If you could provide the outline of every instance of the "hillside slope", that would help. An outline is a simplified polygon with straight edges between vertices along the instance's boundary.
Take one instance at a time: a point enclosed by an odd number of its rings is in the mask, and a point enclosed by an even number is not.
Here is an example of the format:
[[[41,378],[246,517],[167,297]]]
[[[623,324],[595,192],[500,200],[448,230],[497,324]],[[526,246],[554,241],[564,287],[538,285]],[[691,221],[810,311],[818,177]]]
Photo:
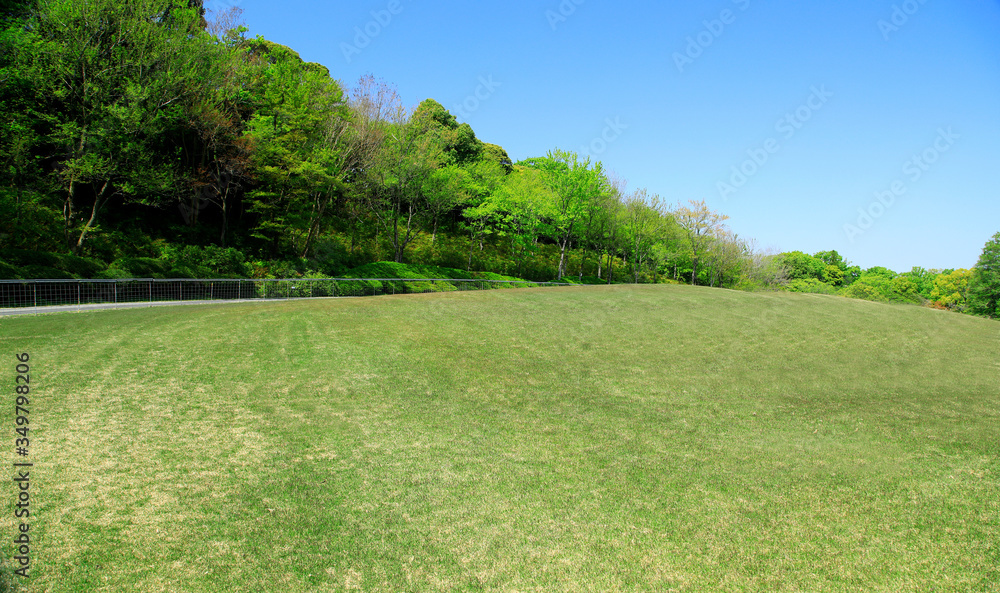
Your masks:
[[[30,519],[39,543],[31,586],[52,591],[135,590],[429,591],[992,590],[1000,585],[1000,363],[1000,324],[928,309],[812,295],[758,294],[677,286],[613,286],[484,291],[353,299],[156,308],[0,320],[0,335],[9,352],[31,353],[32,454],[40,485]],[[8,495],[0,533],[13,534],[13,499]]]

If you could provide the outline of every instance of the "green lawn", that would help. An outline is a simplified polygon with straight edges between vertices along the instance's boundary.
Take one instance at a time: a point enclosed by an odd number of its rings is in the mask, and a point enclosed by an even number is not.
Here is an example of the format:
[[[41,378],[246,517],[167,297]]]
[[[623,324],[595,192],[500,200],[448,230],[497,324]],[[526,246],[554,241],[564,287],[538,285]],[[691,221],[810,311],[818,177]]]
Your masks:
[[[505,290],[351,299],[170,307],[1,319],[0,332],[7,386],[14,384],[14,352],[31,353],[33,575],[25,583],[31,591],[255,592],[374,591],[999,591],[1000,581],[1000,323],[927,309],[813,295],[755,294],[681,286],[614,286]],[[14,485],[8,480],[0,529],[6,557],[12,556]],[[12,403],[3,447],[7,468],[14,459]]]

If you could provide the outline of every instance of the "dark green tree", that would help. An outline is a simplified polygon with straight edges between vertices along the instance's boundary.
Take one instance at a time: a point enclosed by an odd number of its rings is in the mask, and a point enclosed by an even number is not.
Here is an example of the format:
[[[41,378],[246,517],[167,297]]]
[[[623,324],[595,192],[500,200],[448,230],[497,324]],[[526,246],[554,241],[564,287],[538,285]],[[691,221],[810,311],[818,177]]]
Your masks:
[[[974,314],[986,316],[995,319],[1000,317],[1000,233],[997,233],[987,242],[979,259],[974,269],[968,290],[968,311]]]
[[[178,146],[170,141],[176,129],[187,126],[186,106],[214,80],[206,73],[208,36],[204,33],[200,8],[180,0],[95,0],[81,3],[72,0],[39,0],[32,22],[21,32],[20,80],[30,82],[30,100],[38,117],[33,125],[40,137],[33,150],[50,161],[51,181],[61,195],[65,239],[74,253],[81,250],[89,234],[98,228],[100,213],[114,199],[155,206],[175,198],[178,188]]]

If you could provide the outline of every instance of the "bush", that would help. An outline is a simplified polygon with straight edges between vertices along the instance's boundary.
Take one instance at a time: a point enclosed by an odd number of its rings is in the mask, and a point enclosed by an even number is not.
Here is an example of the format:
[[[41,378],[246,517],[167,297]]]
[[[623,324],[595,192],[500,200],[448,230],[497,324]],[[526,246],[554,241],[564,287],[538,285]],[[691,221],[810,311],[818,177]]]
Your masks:
[[[16,278],[47,279],[68,279],[75,278],[86,279],[98,277],[106,268],[105,264],[95,259],[66,254],[14,249],[8,249],[0,253],[0,258],[9,265],[17,269],[14,276],[9,276],[9,270],[1,272],[4,276]]]
[[[905,277],[895,277],[894,273],[883,268],[875,268],[865,273],[841,292],[845,297],[881,302],[914,303],[921,303],[922,299],[917,291],[917,286],[912,281]]]
[[[63,270],[51,267],[32,264],[21,267],[21,277],[27,279],[74,279],[73,275]]]
[[[801,278],[790,280],[785,286],[785,290],[792,292],[835,295],[839,293],[836,288],[814,278]]]
[[[168,262],[158,259],[137,257],[116,259],[109,268],[109,273],[113,268],[115,277],[167,279],[178,278],[199,278],[196,270],[181,266],[173,266]]]
[[[21,279],[21,269],[4,261],[0,260],[0,279]]]
[[[208,246],[161,244],[160,249],[160,259],[167,262],[175,269],[190,271],[196,278],[208,278],[212,277],[227,278],[245,278],[251,275],[252,269],[243,253],[232,247],[224,248],[212,245]]]

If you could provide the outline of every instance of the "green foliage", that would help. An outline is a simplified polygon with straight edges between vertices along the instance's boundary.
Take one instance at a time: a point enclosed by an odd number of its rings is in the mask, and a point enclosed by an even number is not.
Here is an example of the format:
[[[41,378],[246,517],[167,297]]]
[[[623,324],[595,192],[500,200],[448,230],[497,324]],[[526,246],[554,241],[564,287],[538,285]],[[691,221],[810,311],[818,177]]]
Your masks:
[[[1000,318],[1000,233],[996,233],[986,244],[974,268],[970,281],[968,293],[969,310],[974,314],[994,318]]]
[[[23,279],[24,277],[22,274],[23,270],[20,268],[0,259],[0,279]]]
[[[360,266],[344,274],[343,278],[352,278],[369,279],[355,283],[338,283],[338,287],[347,292],[377,291],[374,294],[381,294],[381,291],[400,293],[413,292],[447,292],[463,289],[462,283],[453,283],[441,279],[472,279],[502,281],[520,281],[522,279],[493,273],[479,272],[470,272],[459,269],[427,265],[404,264],[393,262],[375,262]],[[515,285],[501,283],[490,283],[489,288],[507,288]],[[428,282],[409,282],[393,281],[390,279],[409,279],[413,280],[428,279]],[[534,286],[530,284],[521,286]]]
[[[0,267],[0,273],[4,279],[50,279],[73,278],[84,279],[99,278],[107,266],[98,260],[66,254],[17,249],[5,249],[0,251],[0,259],[10,267]]]
[[[824,251],[818,252],[813,255],[814,258],[819,259],[829,266],[833,266],[843,270],[847,268],[848,264],[836,250],[829,251]]]
[[[203,266],[187,265],[162,259],[139,257],[124,257],[113,261],[109,267],[106,276],[113,278],[130,278],[179,279],[210,278],[214,276],[211,270]]]
[[[779,263],[787,268],[787,276],[790,280],[801,279],[813,279],[824,282],[827,271],[828,263],[822,259],[814,257],[799,251],[783,253],[779,256]]]
[[[923,300],[918,291],[917,285],[911,280],[883,267],[873,267],[863,273],[859,278],[844,289],[841,294],[850,298],[855,298],[880,302],[919,303]]]
[[[259,216],[253,236],[269,244],[272,256],[308,255],[330,210],[331,203],[346,192],[343,181],[350,164],[344,126],[348,117],[342,90],[324,66],[305,62],[291,49],[259,38],[252,45],[252,53],[266,60],[263,75],[266,81],[260,107],[248,123],[249,135],[255,148],[252,159],[261,187],[251,192],[249,210]]]
[[[862,275],[865,276],[878,276],[892,280],[898,276],[898,274],[891,270],[887,268],[879,266],[875,266],[864,271]]]
[[[973,274],[970,270],[961,269],[942,273],[933,277],[928,298],[938,307],[959,311],[964,311],[966,307],[966,297],[970,280]]]
[[[930,300],[934,300],[931,295],[933,288],[935,278],[938,274],[934,271],[927,270],[921,267],[914,267],[910,272],[906,272],[900,275],[907,278],[915,284],[920,295],[924,298]]]
[[[425,279],[462,279],[503,280],[523,280],[519,278],[488,272],[470,272],[459,269],[428,265],[403,264],[383,261],[363,265],[353,269],[342,276],[346,278]]]
[[[551,192],[552,199],[549,217],[553,238],[561,247],[558,275],[560,279],[566,275],[566,254],[570,241],[581,234],[581,228],[593,209],[599,196],[610,191],[611,189],[600,162],[592,163],[589,158],[581,159],[577,153],[556,149],[551,151],[544,157],[529,159],[521,163],[522,166],[540,171],[544,182]]]
[[[476,138],[474,131],[467,123],[459,124],[456,118],[439,103],[432,99],[426,99],[417,108],[414,113],[414,118],[428,120],[428,125],[424,133],[432,138],[434,142],[440,146],[443,152],[445,165],[451,164],[466,165],[479,160],[484,150],[484,144]],[[491,157],[499,160],[495,149],[491,149]]]
[[[844,270],[837,266],[828,264],[822,274],[822,281],[832,286],[839,286],[843,284],[844,278]]]
[[[384,259],[465,270],[464,276],[482,270],[538,280],[569,277],[609,283],[679,281],[748,289],[778,285],[786,268],[791,290],[826,292],[855,282],[863,274],[835,251],[766,257],[722,225],[726,217],[697,202],[668,211],[661,199],[642,188],[626,193],[627,182],[605,171],[602,164],[559,149],[514,165],[503,147],[485,142],[433,98],[409,111],[391,87],[368,75],[352,90],[342,86],[324,65],[305,62],[292,48],[257,37],[248,39],[235,19],[207,31],[201,0],[10,0],[0,5],[0,215],[0,248],[87,255],[94,265],[63,259],[23,263],[5,258],[0,274],[87,277],[298,277],[317,274],[338,275],[362,263]],[[931,295],[936,274],[918,269],[899,278],[889,270],[872,269],[851,293],[881,300],[916,302]],[[976,298],[990,311],[988,273],[977,273]],[[941,284],[938,303],[960,310],[959,300]]]
[[[834,287],[815,278],[797,278],[787,282],[785,289],[791,292],[811,293],[820,294],[826,294],[833,295],[838,294],[838,290]]]

